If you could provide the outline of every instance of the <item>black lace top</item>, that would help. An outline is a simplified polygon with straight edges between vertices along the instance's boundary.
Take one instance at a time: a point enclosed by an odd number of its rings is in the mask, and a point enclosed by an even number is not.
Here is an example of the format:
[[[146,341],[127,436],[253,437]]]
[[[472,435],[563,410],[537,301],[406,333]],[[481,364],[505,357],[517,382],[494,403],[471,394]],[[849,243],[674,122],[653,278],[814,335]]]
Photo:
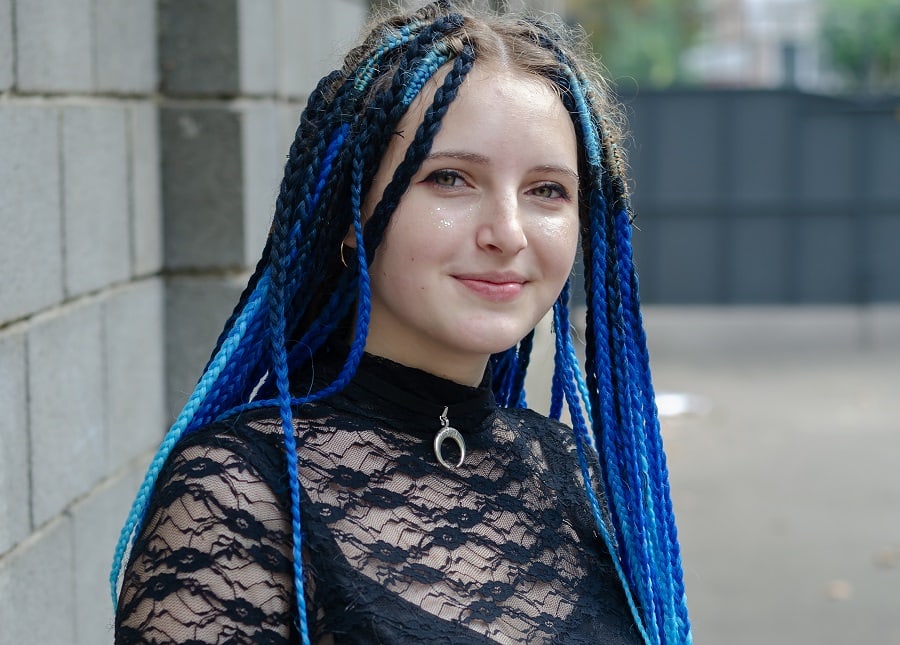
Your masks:
[[[631,644],[641,642],[607,550],[594,527],[567,428],[530,411],[497,408],[487,382],[472,388],[366,355],[352,384],[337,396],[295,410],[302,503],[308,625],[313,643],[572,643]],[[293,588],[289,494],[278,410],[266,409],[197,431],[183,440],[163,470],[125,573],[116,622],[116,643],[299,643]],[[450,424],[464,435],[468,454],[460,468],[448,469],[437,463],[432,443],[446,405]],[[293,387],[305,393],[313,381],[328,381],[338,366],[327,360],[316,365],[316,378],[297,378]],[[456,464],[455,443],[443,443],[447,461]]]

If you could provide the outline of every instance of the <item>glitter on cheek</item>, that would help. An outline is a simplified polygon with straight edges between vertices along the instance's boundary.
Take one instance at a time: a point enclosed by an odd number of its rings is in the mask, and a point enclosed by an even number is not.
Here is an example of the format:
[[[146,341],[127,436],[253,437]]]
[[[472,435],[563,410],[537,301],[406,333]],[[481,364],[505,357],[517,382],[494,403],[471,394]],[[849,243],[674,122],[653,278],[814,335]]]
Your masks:
[[[440,207],[436,207],[431,210],[431,220],[438,229],[443,230],[447,230],[452,228],[454,223],[453,219],[449,215],[446,208]]]
[[[537,228],[540,234],[547,237],[557,237],[568,234],[572,229],[575,223],[566,218],[541,218],[536,221]]]
[[[461,208],[437,207],[432,208],[430,212],[430,218],[435,227],[441,230],[451,230],[459,222],[470,219],[475,209],[474,205]]]

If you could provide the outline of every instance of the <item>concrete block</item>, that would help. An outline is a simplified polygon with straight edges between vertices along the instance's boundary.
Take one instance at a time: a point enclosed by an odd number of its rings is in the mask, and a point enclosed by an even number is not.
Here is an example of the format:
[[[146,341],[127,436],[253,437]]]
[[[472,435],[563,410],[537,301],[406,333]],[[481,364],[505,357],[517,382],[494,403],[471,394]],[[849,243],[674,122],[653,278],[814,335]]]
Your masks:
[[[242,114],[227,107],[215,106],[191,108],[163,107],[160,112],[165,261],[167,268],[225,268],[242,267],[245,263],[243,231],[243,187]]]
[[[246,282],[246,276],[234,277],[171,277],[166,284],[166,372],[168,379],[167,404],[173,421],[191,394],[213,349],[217,338],[237,302]]]
[[[93,31],[91,23],[92,11],[91,0],[30,0],[26,2],[17,2],[15,13],[16,70],[17,86],[20,90],[56,92],[88,92],[93,89],[94,83],[91,42]]]
[[[63,108],[63,156],[65,244],[65,283],[68,294],[78,294],[101,288],[129,277],[131,268],[128,219],[128,176],[125,113],[124,107],[108,105],[93,105]]]
[[[97,300],[79,306],[62,308],[49,315],[36,319],[28,334],[27,348],[33,509],[32,514],[35,527],[45,523],[93,486],[105,472],[107,443],[105,421],[102,327],[102,305]]]
[[[368,3],[357,0],[334,0],[328,3],[317,0],[279,0],[280,27],[279,72],[279,93],[285,96],[297,98],[307,96],[321,78],[342,64],[343,57],[351,47],[356,44],[367,17]]]
[[[130,192],[133,260],[132,272],[137,276],[157,273],[162,268],[163,252],[158,111],[155,104],[148,102],[136,102],[128,106]]]
[[[277,21],[276,0],[238,0],[237,6],[238,16],[238,57],[240,90],[242,94],[275,94],[277,87]]]
[[[0,184],[4,193],[0,203],[0,275],[8,277],[0,285],[0,321],[7,321],[29,314],[60,300],[62,296],[62,241],[59,185],[58,110],[24,105],[9,102],[0,106]]]
[[[279,94],[290,97],[304,97],[313,90],[319,79],[335,67],[329,43],[331,26],[327,22],[330,11],[327,3],[316,0],[279,0],[280,27],[279,48]]]
[[[163,91],[170,95],[233,95],[239,93],[238,18],[237,0],[161,0],[158,4],[160,63],[160,81]]]
[[[74,608],[76,617],[76,632],[70,641],[76,645],[91,645],[113,642],[113,617],[108,578],[112,557],[119,534],[133,499],[136,489],[131,472],[124,472],[92,491],[90,495],[75,505],[71,511],[73,527],[75,585]]]
[[[244,230],[244,255],[246,264],[254,266],[263,249],[273,217],[275,203],[283,173],[285,154],[292,140],[284,141],[280,136],[279,112],[275,102],[247,102],[242,106],[243,122],[242,130],[244,166],[243,189],[245,221]]]
[[[25,345],[25,336],[22,330],[0,333],[0,407],[4,412],[0,420],[0,554],[4,553],[27,536],[30,531],[30,497],[28,462],[28,441]]]
[[[75,627],[74,571],[71,521],[66,516],[51,523],[0,561],[0,626],[0,644],[7,645],[26,643],[38,643],[50,645],[61,645],[71,643]]]
[[[157,77],[156,28],[156,3],[152,0],[131,0],[124,2],[117,0],[94,0],[94,24],[96,79],[96,86],[98,90],[121,93],[152,93],[156,88]]]
[[[12,33],[12,0],[0,0],[0,91],[3,91],[13,86],[14,82],[14,57]]]
[[[369,3],[364,0],[335,0],[326,4],[329,12],[327,24],[330,29],[332,68],[340,65],[345,54],[361,40],[361,30],[366,25],[369,9]]]
[[[106,366],[106,389],[108,441],[107,474],[116,471],[140,454],[154,447],[161,439],[166,429],[168,417],[165,413],[164,400],[163,288],[161,279],[155,278],[131,285],[110,295],[104,304],[104,326]]]

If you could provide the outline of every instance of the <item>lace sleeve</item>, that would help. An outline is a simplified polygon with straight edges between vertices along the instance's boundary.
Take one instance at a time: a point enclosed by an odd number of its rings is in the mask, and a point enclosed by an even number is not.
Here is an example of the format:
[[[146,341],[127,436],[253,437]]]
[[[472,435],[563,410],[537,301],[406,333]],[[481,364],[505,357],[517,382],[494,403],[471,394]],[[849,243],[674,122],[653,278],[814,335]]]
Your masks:
[[[293,580],[290,559],[290,524],[281,499],[237,447],[189,445],[173,456],[161,475],[142,533],[135,543],[123,581],[116,624],[116,643],[288,643],[292,637],[291,617]]]

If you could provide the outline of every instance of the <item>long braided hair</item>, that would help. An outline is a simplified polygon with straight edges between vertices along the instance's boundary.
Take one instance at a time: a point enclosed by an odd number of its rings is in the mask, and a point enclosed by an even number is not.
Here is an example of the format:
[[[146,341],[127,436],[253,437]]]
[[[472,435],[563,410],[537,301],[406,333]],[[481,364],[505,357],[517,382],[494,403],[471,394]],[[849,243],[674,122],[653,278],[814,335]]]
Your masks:
[[[565,27],[549,18],[502,16],[453,7],[449,0],[438,0],[414,12],[378,22],[363,43],[348,54],[342,67],[323,78],[310,96],[288,156],[271,229],[263,254],[223,331],[196,388],[160,446],[141,485],[116,547],[110,579],[114,607],[124,555],[141,528],[156,478],[181,437],[205,425],[252,408],[275,406],[281,413],[290,492],[297,627],[304,643],[309,643],[302,558],[303,536],[292,407],[333,395],[346,386],[358,367],[367,338],[370,304],[368,266],[411,179],[426,156],[443,117],[475,62],[485,59],[541,79],[556,91],[574,121],[579,150],[579,199],[587,308],[585,362],[581,366],[569,330],[568,283],[554,304],[555,356],[550,415],[558,420],[565,402],[572,420],[577,455],[596,527],[610,550],[637,625],[647,643],[682,645],[691,641],[677,537],[641,319],[631,245],[632,216],[619,148],[618,112],[604,82]],[[370,216],[363,222],[360,207],[398,123],[428,80],[440,78],[438,69],[447,69],[406,153]],[[350,333],[353,339],[341,371],[329,386],[292,398],[288,377],[330,339]],[[491,356],[494,394],[501,406],[525,407],[524,384],[534,332],[512,348]],[[355,256],[345,270],[341,242],[351,228],[356,236]],[[591,472],[588,454],[599,455],[599,475]],[[597,496],[600,475],[606,501]]]

